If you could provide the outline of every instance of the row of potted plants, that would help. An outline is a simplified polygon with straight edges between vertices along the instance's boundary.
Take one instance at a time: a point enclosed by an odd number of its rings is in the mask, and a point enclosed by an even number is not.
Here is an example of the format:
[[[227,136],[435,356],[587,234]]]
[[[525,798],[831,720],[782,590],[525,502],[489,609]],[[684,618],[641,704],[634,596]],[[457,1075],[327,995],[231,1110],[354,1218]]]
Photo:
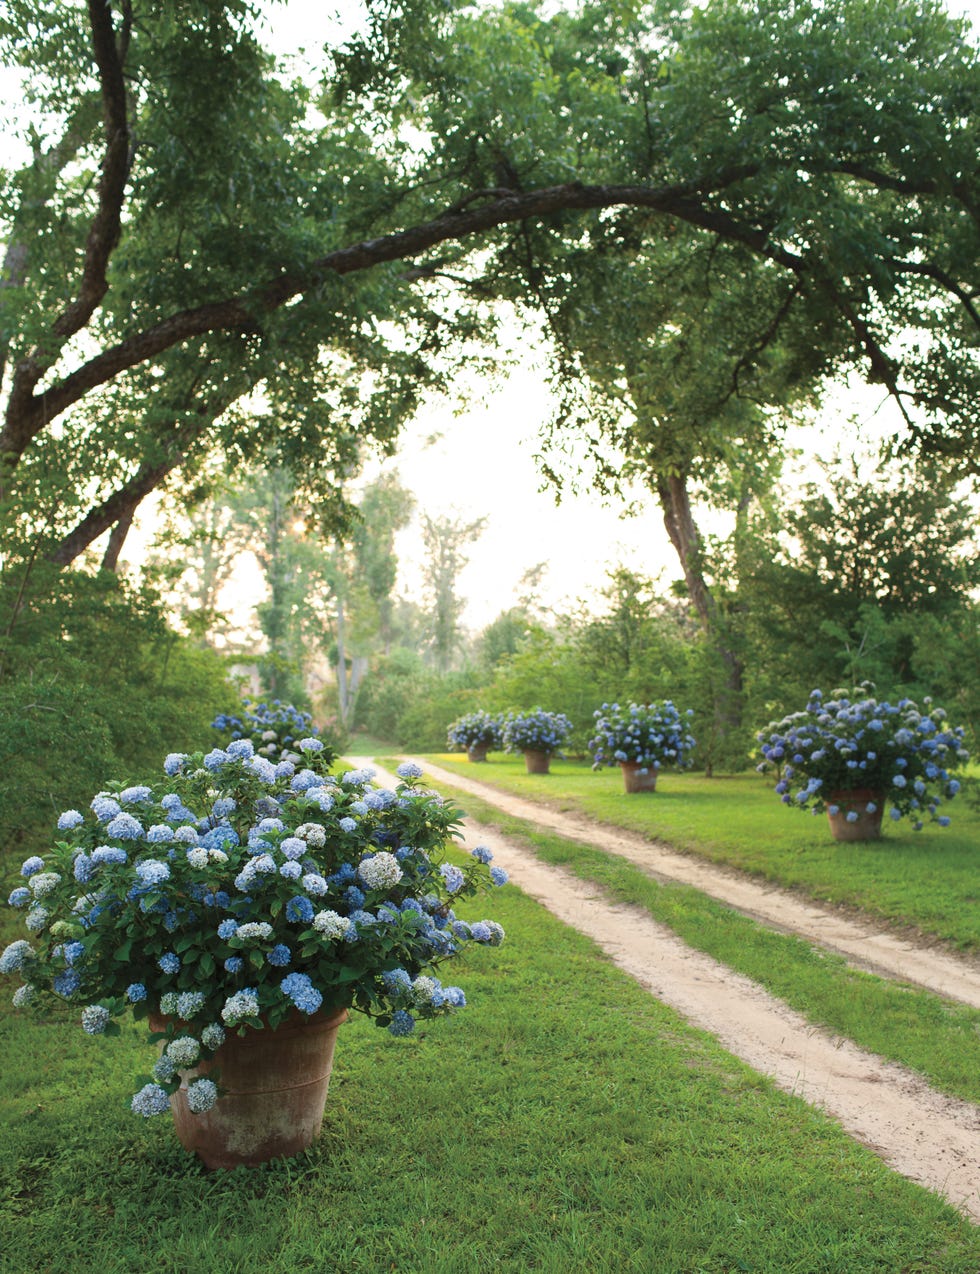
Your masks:
[[[892,702],[875,698],[873,686],[866,684],[851,692],[835,691],[828,697],[814,689],[805,709],[770,723],[758,736],[762,760],[757,770],[775,777],[775,790],[785,804],[817,814],[826,812],[834,835],[841,840],[863,840],[879,838],[886,806],[891,820],[909,819],[917,831],[928,818],[943,828],[950,822],[944,808],[961,788],[952,772],[968,760],[963,727],[949,727],[946,712],[927,697],[920,706],[908,697]],[[658,773],[665,768],[683,770],[691,765],[695,741],[686,727],[690,712],[682,714],[670,700],[642,705],[603,704],[594,714],[594,733],[588,744],[594,769],[620,764],[627,792],[654,790]],[[488,752],[499,748],[525,754],[528,772],[547,773],[550,756],[558,754],[572,729],[567,717],[538,708],[529,713],[491,714],[480,710],[461,717],[449,728],[449,748],[467,751],[471,761],[485,760]]]
[[[690,767],[695,741],[686,727],[691,711],[682,714],[670,700],[622,708],[617,703],[605,704],[594,712],[594,736],[588,743],[594,769],[618,765],[624,767],[628,791],[653,789],[658,771],[668,766],[679,770]],[[449,727],[447,741],[450,750],[465,750],[471,761],[485,761],[490,751],[502,749],[512,753],[523,753],[528,773],[548,773],[551,756],[559,755],[573,729],[566,715],[537,708],[524,713],[493,714],[480,710],[462,716]]]
[[[298,1152],[312,1142],[320,1127],[337,1030],[354,1009],[397,1036],[409,1035],[416,1023],[465,1006],[463,990],[442,984],[435,969],[471,945],[499,946],[504,930],[492,920],[464,921],[454,911],[459,900],[507,881],[481,846],[462,867],[447,854],[460,820],[458,809],[420,786],[421,767],[403,762],[394,790],[373,785],[370,769],[331,774],[331,752],[317,736],[287,737],[296,720],[283,712],[275,762],[244,733],[207,753],[169,755],[157,782],[109,786],[94,797],[87,812],[64,810],[52,850],[25,859],[8,902],[23,913],[27,934],[0,953],[0,971],[20,980],[13,1001],[24,1009],[58,999],[78,1006],[81,1028],[90,1035],[115,1034],[122,1014],[146,1021],[159,1051],[131,1104],[142,1117],[172,1111],[179,1139],[212,1167],[229,1167]],[[944,806],[960,789],[951,771],[968,760],[963,735],[930,700],[881,702],[864,686],[857,693],[812,694],[805,710],[770,724],[759,736],[763,772],[776,774],[776,790],[786,804],[827,815],[842,840],[879,836],[882,815],[948,824]],[[605,704],[594,713],[593,768],[616,764],[651,789],[662,767],[687,768],[694,745],[684,714],[669,701],[644,705]],[[548,761],[569,737],[569,718],[539,709],[498,718],[477,712],[453,724],[451,747],[500,746]]]

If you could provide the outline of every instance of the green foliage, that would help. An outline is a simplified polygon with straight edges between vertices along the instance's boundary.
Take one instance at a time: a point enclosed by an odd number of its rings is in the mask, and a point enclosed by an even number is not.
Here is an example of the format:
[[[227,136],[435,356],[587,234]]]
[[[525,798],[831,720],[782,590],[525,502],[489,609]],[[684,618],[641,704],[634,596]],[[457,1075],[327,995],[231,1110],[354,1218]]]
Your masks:
[[[463,549],[465,545],[476,540],[482,533],[488,520],[484,517],[467,523],[458,518],[444,516],[433,518],[423,514],[422,537],[426,552],[424,581],[426,599],[427,645],[431,660],[438,671],[445,672],[451,667],[461,639],[459,623],[464,603],[456,591],[459,574],[468,561]]]
[[[885,617],[901,614],[946,614],[963,607],[980,585],[980,555],[975,508],[947,474],[930,467],[883,468],[871,478],[862,478],[854,464],[849,465],[821,463],[822,479],[806,485],[800,503],[786,511],[784,530],[793,547],[779,555],[778,587],[789,592],[787,603],[799,611],[812,610],[829,591],[837,611],[852,612],[862,603],[874,603]]]
[[[30,112],[19,131],[30,158],[0,178],[0,230],[7,250],[0,308],[0,361],[6,365],[4,538],[26,553],[39,540],[67,555],[135,502],[181,466],[189,498],[209,460],[233,468],[262,456],[273,434],[282,461],[341,518],[338,487],[356,465],[364,438],[388,450],[428,388],[452,385],[454,367],[496,323],[495,298],[520,308],[606,334],[601,299],[610,295],[651,334],[648,365],[611,344],[609,358],[645,415],[635,441],[679,465],[692,451],[669,418],[697,419],[708,444],[697,456],[730,455],[768,430],[756,407],[854,362],[902,404],[911,440],[967,469],[977,466],[977,53],[964,25],[931,0],[912,8],[891,0],[807,0],[788,8],[771,0],[727,0],[691,7],[580,4],[571,11],[524,3],[475,8],[419,2],[371,11],[366,30],[344,50],[328,50],[318,90],[288,77],[263,48],[259,10],[244,2],[89,6],[12,0],[0,31],[0,57],[21,71]],[[269,406],[265,414],[236,406],[261,385]],[[590,260],[600,276],[575,285]],[[705,366],[709,387],[686,373]]]
[[[886,697],[933,695],[975,736],[980,716],[975,677],[971,675],[980,654],[980,622],[974,597],[980,577],[975,510],[947,476],[930,469],[892,468],[865,482],[848,467],[824,465],[824,479],[807,487],[798,504],[757,525],[743,544],[738,595],[756,700],[767,700],[787,712],[820,682],[828,686],[872,681]]]
[[[522,607],[514,607],[503,612],[493,621],[483,629],[478,638],[477,647],[479,658],[488,670],[492,671],[504,658],[515,655],[521,648],[528,633],[532,620],[527,610]]]
[[[7,592],[2,609],[15,618],[0,650],[0,825],[4,830],[0,851],[33,844],[62,809],[87,803],[108,777],[159,766],[165,754],[175,748],[195,749],[208,741],[210,719],[237,699],[220,658],[169,629],[154,595],[133,590],[110,575],[74,574],[43,583],[38,596],[28,591],[18,602]]]
[[[479,676],[470,669],[440,674],[427,666],[419,654],[403,649],[396,649],[390,655],[382,657],[364,685],[358,701],[356,725],[373,736],[413,750],[439,750],[445,747],[447,730],[450,723],[461,715],[478,707],[481,693]]]
[[[498,664],[482,700],[483,706],[494,711],[529,711],[541,702],[553,705],[570,719],[574,732],[568,746],[580,750],[585,748],[585,732],[591,723],[593,711],[602,699],[594,672],[580,661],[572,634],[552,631],[539,626],[531,629],[521,651]]]

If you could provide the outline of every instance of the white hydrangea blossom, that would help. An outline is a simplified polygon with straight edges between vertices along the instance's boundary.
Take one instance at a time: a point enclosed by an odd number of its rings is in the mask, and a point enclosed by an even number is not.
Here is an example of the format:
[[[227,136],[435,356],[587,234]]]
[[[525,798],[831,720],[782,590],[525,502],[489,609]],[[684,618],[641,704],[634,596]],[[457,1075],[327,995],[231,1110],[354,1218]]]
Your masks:
[[[323,910],[315,915],[312,926],[327,939],[341,939],[347,936],[352,926],[350,919],[332,910]]]
[[[270,938],[273,934],[273,927],[265,922],[248,922],[239,926],[236,931],[236,936],[245,940],[255,939],[260,940]]]
[[[380,889],[389,888],[400,882],[403,873],[395,856],[383,850],[369,858],[362,860],[358,867],[358,875],[364,884],[371,889]]]

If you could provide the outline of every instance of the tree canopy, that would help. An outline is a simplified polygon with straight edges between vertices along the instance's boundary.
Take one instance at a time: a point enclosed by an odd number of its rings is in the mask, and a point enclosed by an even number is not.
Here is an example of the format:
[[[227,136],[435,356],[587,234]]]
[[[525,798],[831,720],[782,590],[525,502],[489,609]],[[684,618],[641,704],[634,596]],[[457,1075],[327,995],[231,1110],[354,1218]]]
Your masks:
[[[215,455],[231,467],[269,452],[321,495],[347,477],[366,438],[388,447],[426,389],[450,382],[454,358],[493,323],[492,300],[545,310],[567,302],[578,259],[601,252],[626,273],[645,252],[677,261],[676,277],[651,277],[668,322],[684,313],[685,282],[699,260],[721,286],[740,253],[753,264],[744,305],[771,314],[770,323],[740,343],[741,355],[795,332],[808,335],[815,370],[854,364],[887,389],[904,414],[910,442],[972,472],[980,460],[975,406],[980,388],[980,59],[964,25],[932,0],[715,0],[703,7],[586,0],[562,10],[530,3],[470,6],[419,0],[368,4],[363,33],[325,56],[320,83],[291,82],[262,47],[254,8],[243,1],[9,0],[0,19],[0,56],[23,73],[27,162],[0,174],[0,225],[5,246],[0,284],[0,517],[8,560],[40,554],[65,565],[178,470],[190,498]],[[748,381],[734,375],[729,397],[745,392]]]

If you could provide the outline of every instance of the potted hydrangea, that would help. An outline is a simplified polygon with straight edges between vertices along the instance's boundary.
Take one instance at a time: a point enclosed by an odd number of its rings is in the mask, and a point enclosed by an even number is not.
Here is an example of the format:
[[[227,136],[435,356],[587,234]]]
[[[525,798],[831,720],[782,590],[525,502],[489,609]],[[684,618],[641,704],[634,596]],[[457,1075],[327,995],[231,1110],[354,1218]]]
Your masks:
[[[460,717],[448,727],[447,746],[454,751],[466,751],[470,762],[484,762],[490,750],[499,750],[503,744],[501,717],[481,710],[477,710]]]
[[[551,756],[558,753],[572,731],[571,721],[563,714],[548,712],[540,708],[536,708],[529,712],[508,714],[503,725],[503,743],[507,752],[520,752],[524,754],[527,773],[544,774],[549,773]]]
[[[621,765],[626,793],[655,790],[658,773],[666,765],[681,770],[691,765],[695,739],[687,732],[685,720],[671,700],[644,705],[630,704],[625,710],[617,703],[605,704],[594,713],[596,733],[588,745],[593,757],[593,769],[597,770],[605,766]],[[694,714],[689,710],[684,715],[688,717]]]
[[[294,761],[298,759],[295,750],[297,741],[304,737],[320,737],[320,731],[312,722],[311,714],[276,699],[270,704],[244,701],[241,715],[219,713],[212,723],[212,727],[224,736],[225,742],[246,739],[251,741],[257,754],[276,761],[285,757]],[[328,760],[336,760],[336,751],[321,738]]]
[[[829,699],[814,689],[805,710],[790,714],[758,734],[763,759],[757,770],[777,772],[776,790],[784,803],[819,814],[826,809],[834,836],[841,841],[878,839],[886,803],[892,820],[909,817],[918,831],[927,817],[945,827],[951,820],[939,808],[959,791],[960,784],[949,772],[969,759],[962,728],[949,729],[945,711],[926,698],[921,709],[912,699],[902,699],[894,704],[874,698],[867,684],[852,692],[834,691]]]
[[[48,854],[27,858],[9,902],[23,911],[29,938],[15,941],[0,956],[0,972],[20,976],[16,1005],[41,1005],[49,996],[77,1005],[82,1029],[92,1035],[118,1033],[117,1018],[127,1012],[148,1023],[161,1051],[131,1104],[144,1117],[172,1110],[178,1137],[210,1166],[229,1167],[302,1151],[319,1132],[336,1031],[353,1008],[399,1037],[412,1033],[416,1020],[449,1013],[466,1003],[461,989],[442,985],[434,969],[470,944],[499,945],[504,931],[494,921],[463,922],[453,910],[459,900],[507,879],[481,848],[462,867],[446,856],[460,817],[457,809],[418,785],[421,769],[410,761],[400,766],[396,790],[372,786],[370,769],[331,777],[319,739],[299,739],[300,764],[260,757],[246,738],[204,755],[169,755],[164,782],[103,790],[86,814],[70,809],[59,817],[57,842]]]

